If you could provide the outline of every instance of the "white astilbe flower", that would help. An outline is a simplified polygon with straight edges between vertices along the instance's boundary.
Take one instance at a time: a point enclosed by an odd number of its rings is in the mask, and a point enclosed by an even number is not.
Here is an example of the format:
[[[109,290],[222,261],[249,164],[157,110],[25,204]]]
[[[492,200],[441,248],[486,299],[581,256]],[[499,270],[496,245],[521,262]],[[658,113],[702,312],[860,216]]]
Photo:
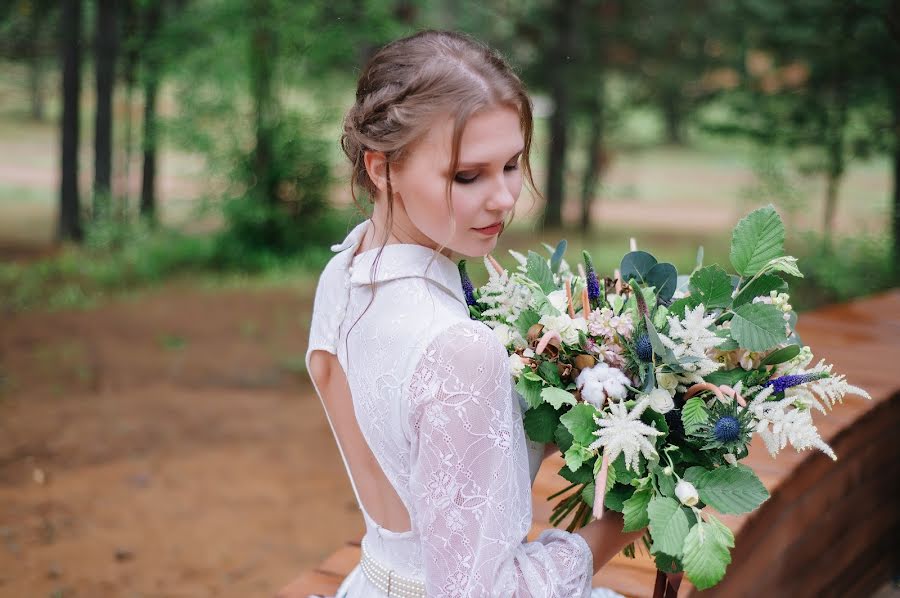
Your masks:
[[[871,400],[871,395],[863,389],[847,383],[843,374],[831,374],[833,364],[825,365],[824,360],[820,360],[816,366],[808,370],[796,372],[801,375],[819,374],[826,373],[830,376],[785,389],[785,398],[789,397],[806,405],[817,409],[824,414],[826,411],[825,407],[831,410],[836,402],[842,402],[844,395],[850,393]]]
[[[506,270],[498,274],[485,256],[485,266],[489,274],[489,280],[479,288],[479,301],[490,307],[481,312],[486,324],[491,325],[496,322],[510,324],[514,324],[523,310],[528,308],[532,299],[532,294],[530,289],[520,281],[521,274],[517,273],[509,274]]]
[[[657,454],[652,439],[656,436],[663,435],[661,431],[640,421],[640,416],[650,403],[649,398],[644,398],[637,402],[633,409],[629,412],[623,401],[611,402],[608,414],[604,417],[594,416],[594,420],[600,428],[593,433],[599,437],[587,449],[592,450],[602,448],[610,463],[616,459],[619,454],[624,454],[626,469],[637,471],[639,464],[639,454],[650,460]]]
[[[671,349],[676,358],[693,358],[693,360],[681,364],[685,374],[677,374],[679,381],[683,384],[677,388],[683,392],[688,384],[700,383],[704,382],[704,377],[720,369],[723,364],[710,358],[706,353],[727,340],[709,330],[716,318],[715,313],[704,317],[705,310],[704,305],[700,304],[692,310],[686,310],[684,320],[673,316],[668,317],[669,326],[668,335],[659,333],[659,337],[665,346]]]
[[[796,408],[794,398],[788,397],[779,401],[768,402],[764,400],[749,406],[758,420],[755,426],[755,432],[763,439],[770,454],[775,457],[789,442],[798,452],[810,448],[817,448],[828,455],[835,461],[837,458],[830,446],[823,441],[812,421],[811,412],[808,408]]]
[[[627,396],[628,390],[626,386],[631,384],[631,380],[620,370],[601,361],[592,367],[583,369],[576,378],[576,386],[581,392],[582,399],[601,409],[608,398],[616,400],[624,400]]]

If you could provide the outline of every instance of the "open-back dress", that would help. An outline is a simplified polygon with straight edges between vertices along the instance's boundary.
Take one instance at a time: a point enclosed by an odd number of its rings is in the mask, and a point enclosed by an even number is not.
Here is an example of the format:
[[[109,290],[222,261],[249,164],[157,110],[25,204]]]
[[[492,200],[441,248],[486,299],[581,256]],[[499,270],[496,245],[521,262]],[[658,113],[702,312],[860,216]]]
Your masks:
[[[306,361],[308,372],[313,351],[322,350],[337,356],[339,383],[312,379],[335,437],[366,526],[361,560],[340,586],[336,598],[363,598],[392,596],[565,598],[618,595],[598,589],[592,594],[592,552],[582,536],[554,528],[544,529],[534,541],[525,541],[532,523],[531,485],[541,459],[541,446],[527,440],[522,423],[522,399],[512,386],[507,351],[488,326],[469,317],[457,264],[443,254],[418,244],[388,244],[376,263],[379,248],[356,253],[372,219],[367,219],[352,229],[324,269],[317,284]],[[371,516],[367,506],[392,499],[401,502],[409,518],[406,529],[387,529]]]

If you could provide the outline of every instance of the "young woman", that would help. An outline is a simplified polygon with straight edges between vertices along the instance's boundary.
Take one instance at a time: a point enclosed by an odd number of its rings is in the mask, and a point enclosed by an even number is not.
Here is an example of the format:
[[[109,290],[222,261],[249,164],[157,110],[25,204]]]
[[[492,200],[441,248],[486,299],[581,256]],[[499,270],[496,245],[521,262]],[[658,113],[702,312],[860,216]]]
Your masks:
[[[340,586],[337,598],[523,596],[536,598],[590,596],[593,573],[640,533],[622,534],[622,520],[614,511],[573,534],[551,527],[531,542],[524,541],[532,523],[528,452],[520,404],[512,385],[506,350],[488,326],[469,318],[455,255],[478,257],[490,253],[513,211],[525,178],[533,188],[529,160],[532,132],[531,105],[524,86],[501,56],[482,44],[457,32],[425,31],[387,44],[370,60],[359,78],[355,104],[345,117],[342,146],[352,165],[352,182],[371,198],[373,213],[337,245],[318,282],[306,365],[330,422],[366,524],[361,561]],[[278,596],[295,598],[288,587]]]

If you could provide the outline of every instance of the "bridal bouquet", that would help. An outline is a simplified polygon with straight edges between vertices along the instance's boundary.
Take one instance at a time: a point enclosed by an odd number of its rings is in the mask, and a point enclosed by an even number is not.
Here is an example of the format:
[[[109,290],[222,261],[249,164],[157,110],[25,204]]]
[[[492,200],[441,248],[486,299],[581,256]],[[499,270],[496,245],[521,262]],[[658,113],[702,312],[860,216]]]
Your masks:
[[[772,205],[746,215],[733,230],[730,259],[735,275],[716,265],[703,266],[702,247],[692,274],[679,277],[674,266],[642,251],[630,251],[612,277],[599,276],[587,251],[574,272],[564,258],[566,242],[544,247],[550,255],[509,251],[518,263],[517,271],[507,272],[489,255],[484,260],[490,276],[485,286],[474,288],[461,261],[460,272],[471,317],[487,323],[507,347],[516,388],[529,404],[523,420],[527,436],[535,441],[556,444],[566,460],[559,474],[571,484],[549,499],[561,497],[549,522],[555,526],[571,514],[570,532],[610,509],[623,513],[625,532],[649,528],[643,539],[660,572],[684,573],[699,590],[712,587],[723,578],[734,543],[733,533],[704,506],[726,515],[753,512],[769,495],[752,469],[740,463],[754,434],[760,436],[773,457],[789,444],[799,451],[814,447],[837,459],[812,422],[811,411],[827,412],[848,393],[871,398],[822,361],[812,366],[812,354],[795,333],[797,317],[790,304],[786,276],[802,277],[794,258],[783,254],[784,225]],[[634,545],[625,551],[633,557]]]

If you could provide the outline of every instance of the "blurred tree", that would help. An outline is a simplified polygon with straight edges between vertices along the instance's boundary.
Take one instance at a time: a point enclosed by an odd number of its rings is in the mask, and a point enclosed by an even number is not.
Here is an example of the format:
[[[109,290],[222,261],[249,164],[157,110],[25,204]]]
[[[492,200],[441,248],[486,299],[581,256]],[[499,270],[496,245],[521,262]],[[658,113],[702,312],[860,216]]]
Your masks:
[[[59,223],[57,234],[60,239],[81,241],[82,235],[78,181],[78,163],[80,104],[81,58],[81,34],[82,4],[81,0],[63,0],[60,24],[60,49],[63,66],[62,83],[63,109],[61,123],[61,177]]]
[[[45,62],[49,56],[55,56],[58,50],[56,31],[58,16],[58,5],[51,0],[14,0],[0,3],[0,52],[18,60],[24,59],[28,67],[28,89],[30,104],[30,115],[33,120],[40,121],[46,117],[45,84]]]
[[[110,217],[111,201],[112,147],[113,112],[112,105],[114,87],[117,46],[117,8],[115,0],[96,0],[95,13],[96,22],[94,47],[96,98],[94,141],[94,190],[93,217],[99,221]]]
[[[731,20],[721,22],[720,32],[727,30],[722,64],[739,72],[740,86],[726,96],[730,111],[707,123],[707,128],[715,132],[745,136],[763,146],[778,145],[807,156],[806,170],[824,174],[826,183],[823,229],[827,245],[831,239],[840,186],[849,160],[891,148],[888,101],[892,84],[875,78],[895,80],[894,75],[882,76],[892,52],[884,24],[884,16],[873,10],[874,4],[839,0],[801,0],[785,3],[769,0],[743,0],[731,6]]]
[[[142,73],[144,97],[141,188],[139,206],[139,216],[151,225],[157,224],[156,194],[156,180],[157,148],[159,140],[157,117],[157,97],[162,70],[164,50],[156,44],[162,18],[163,4],[162,0],[152,0],[144,3],[140,12],[141,28],[139,45],[142,62]]]

